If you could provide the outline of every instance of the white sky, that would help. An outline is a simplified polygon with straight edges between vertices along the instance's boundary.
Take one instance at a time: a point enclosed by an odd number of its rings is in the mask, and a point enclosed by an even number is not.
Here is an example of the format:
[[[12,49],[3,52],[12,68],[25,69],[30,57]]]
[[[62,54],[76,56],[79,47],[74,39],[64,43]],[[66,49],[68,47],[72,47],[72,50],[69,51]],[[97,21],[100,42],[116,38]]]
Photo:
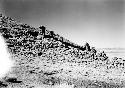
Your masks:
[[[48,29],[52,30],[70,40],[78,44],[82,45],[86,42],[90,43],[90,45],[95,47],[98,48],[112,48],[116,47],[125,48],[125,1],[123,0],[74,0],[26,0],[1,0],[3,1],[1,4],[2,10],[6,15],[10,16],[15,19],[28,24],[32,25],[36,27],[43,25],[47,27]]]

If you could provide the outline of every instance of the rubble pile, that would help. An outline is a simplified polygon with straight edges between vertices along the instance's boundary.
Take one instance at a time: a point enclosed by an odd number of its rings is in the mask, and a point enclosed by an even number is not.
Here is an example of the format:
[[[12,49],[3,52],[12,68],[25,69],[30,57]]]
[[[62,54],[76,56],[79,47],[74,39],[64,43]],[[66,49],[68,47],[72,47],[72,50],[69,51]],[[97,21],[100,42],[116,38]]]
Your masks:
[[[53,85],[60,84],[60,83],[62,79],[56,77],[64,76],[61,74],[66,74],[70,75],[71,74],[69,73],[74,71],[70,68],[76,67],[72,65],[77,63],[77,66],[90,67],[96,68],[103,67],[106,69],[110,69],[120,67],[124,69],[124,61],[123,59],[121,64],[121,60],[116,59],[116,58],[112,61],[109,60],[108,57],[104,51],[100,52],[99,52],[93,47],[91,47],[87,42],[84,46],[80,46],[76,44],[71,42],[63,37],[57,34],[52,31],[46,30],[46,27],[42,26],[38,27],[40,28],[35,28],[29,25],[25,24],[19,23],[9,17],[3,16],[1,13],[0,18],[0,33],[3,37],[5,40],[10,53],[15,61],[16,62],[11,74],[13,74],[18,78],[14,79],[10,78],[6,79],[5,83],[0,82],[0,85],[5,86],[7,86],[8,81],[7,80],[9,80],[9,84],[16,84],[26,86],[22,88],[27,88],[27,86],[31,86],[32,84],[32,88],[35,88],[34,84],[35,86],[38,82],[38,85],[43,84],[49,85]],[[66,63],[70,64],[70,66],[66,67],[65,66]],[[69,67],[70,69],[70,70],[66,69]],[[73,88],[77,88],[79,87],[75,87]],[[75,75],[76,73],[72,74]],[[102,87],[105,88],[107,87]]]

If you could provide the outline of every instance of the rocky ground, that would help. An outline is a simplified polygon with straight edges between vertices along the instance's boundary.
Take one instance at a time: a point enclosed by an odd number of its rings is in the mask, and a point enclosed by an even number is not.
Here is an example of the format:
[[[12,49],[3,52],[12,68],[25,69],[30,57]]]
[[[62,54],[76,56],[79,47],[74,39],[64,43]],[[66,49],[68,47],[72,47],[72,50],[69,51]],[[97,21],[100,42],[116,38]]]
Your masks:
[[[87,42],[84,46],[80,46],[78,45],[73,43],[59,35],[54,33],[53,31],[45,30],[47,29],[43,26],[38,27],[40,28],[35,28],[30,26],[26,24],[19,23],[8,17],[6,17],[2,15],[0,15],[0,31],[1,35],[5,40],[10,53],[12,56],[12,58],[15,62],[13,67],[12,68],[11,72],[8,73],[1,79],[0,84],[0,88],[124,88],[124,76],[125,78],[124,73],[125,69],[124,64],[125,63],[123,58],[119,58],[115,57],[111,59],[109,59],[109,58],[104,51],[100,52],[93,47],[91,47]]]

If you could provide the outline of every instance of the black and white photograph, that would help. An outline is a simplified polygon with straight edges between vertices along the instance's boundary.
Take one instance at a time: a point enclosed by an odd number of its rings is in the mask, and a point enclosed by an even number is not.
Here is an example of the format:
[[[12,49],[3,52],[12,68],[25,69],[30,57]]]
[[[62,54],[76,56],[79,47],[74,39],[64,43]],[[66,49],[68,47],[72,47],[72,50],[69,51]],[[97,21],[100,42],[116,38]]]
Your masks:
[[[125,0],[0,0],[0,88],[125,88]]]

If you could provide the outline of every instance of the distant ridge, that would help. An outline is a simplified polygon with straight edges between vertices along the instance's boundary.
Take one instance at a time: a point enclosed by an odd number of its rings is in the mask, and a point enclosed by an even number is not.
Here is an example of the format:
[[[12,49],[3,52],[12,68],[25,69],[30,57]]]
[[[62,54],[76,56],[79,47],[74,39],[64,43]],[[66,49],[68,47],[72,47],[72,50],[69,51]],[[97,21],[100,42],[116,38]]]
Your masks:
[[[107,49],[109,50],[111,49],[120,50],[125,50],[125,48],[98,48],[96,48],[101,50],[102,49],[108,50]]]
[[[38,27],[40,28],[35,28],[29,25],[25,24],[19,23],[13,19],[9,17],[5,16],[1,14],[0,13],[0,18],[2,18],[2,21],[8,21],[8,24],[9,22],[11,27],[13,23],[14,24],[17,25],[21,27],[30,28],[30,27],[35,31],[37,31],[41,29],[42,30],[42,34],[43,34],[45,38],[53,38],[57,40],[58,41],[60,41],[65,44],[69,46],[70,46],[81,49],[81,50],[85,50],[87,47],[90,52],[90,45],[86,42],[84,46],[81,46],[68,40],[69,39],[66,39],[63,37],[59,35],[54,33],[54,31],[52,31],[46,30],[46,27],[42,26]],[[11,37],[11,35],[8,35],[8,37]],[[0,32],[2,32],[1,30]]]

